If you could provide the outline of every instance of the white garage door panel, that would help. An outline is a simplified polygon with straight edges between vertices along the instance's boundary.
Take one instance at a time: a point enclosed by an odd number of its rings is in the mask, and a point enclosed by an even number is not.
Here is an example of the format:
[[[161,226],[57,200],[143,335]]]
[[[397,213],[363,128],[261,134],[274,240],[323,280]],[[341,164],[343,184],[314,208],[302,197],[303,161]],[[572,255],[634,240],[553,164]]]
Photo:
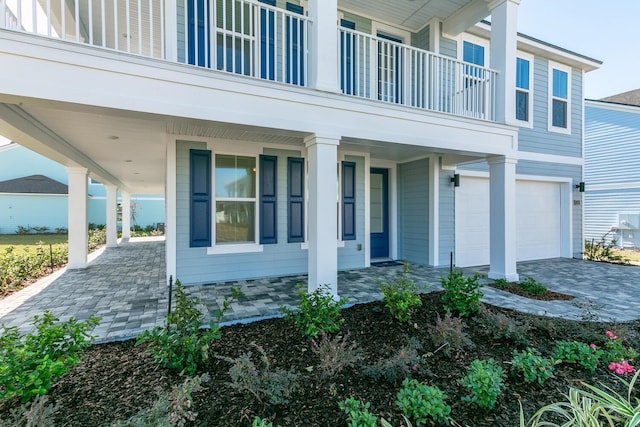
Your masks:
[[[518,181],[516,189],[517,209],[516,223],[518,232],[516,241],[517,247],[517,260],[520,261],[560,257],[561,236],[560,213],[560,202],[561,198],[560,185],[556,183],[529,181]]]
[[[461,177],[460,187],[456,188],[455,218],[456,266],[461,267],[483,265],[489,264],[489,223],[490,219],[489,212],[489,184],[487,179],[479,178]]]
[[[560,203],[561,199],[560,184],[551,182],[545,182],[518,180],[516,188],[516,226],[517,230],[516,243],[518,261],[560,257],[561,239],[561,226]],[[461,177],[460,187],[456,188],[455,222],[456,244],[456,266],[461,267],[486,265],[490,262],[489,247],[489,180],[485,178]]]

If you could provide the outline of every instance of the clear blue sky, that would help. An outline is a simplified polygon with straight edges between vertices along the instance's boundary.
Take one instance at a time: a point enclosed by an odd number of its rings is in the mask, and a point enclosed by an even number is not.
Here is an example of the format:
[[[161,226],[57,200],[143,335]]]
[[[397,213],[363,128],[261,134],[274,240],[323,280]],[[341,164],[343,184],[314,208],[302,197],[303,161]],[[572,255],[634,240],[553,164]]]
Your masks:
[[[640,0],[521,0],[519,8],[518,31],[531,36],[604,62],[601,68],[586,74],[585,98],[597,99],[631,90],[640,89]]]

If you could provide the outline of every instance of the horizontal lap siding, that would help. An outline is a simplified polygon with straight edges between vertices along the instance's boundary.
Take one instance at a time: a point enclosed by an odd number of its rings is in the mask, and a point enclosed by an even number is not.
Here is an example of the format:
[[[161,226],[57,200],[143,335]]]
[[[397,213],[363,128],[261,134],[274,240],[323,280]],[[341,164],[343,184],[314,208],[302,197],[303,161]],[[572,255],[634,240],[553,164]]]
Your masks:
[[[630,189],[626,190],[613,190],[589,191],[585,193],[585,203],[584,238],[588,240],[593,239],[597,241],[610,231],[613,226],[618,226],[618,213],[636,213],[640,214],[640,189]],[[633,232],[636,241],[640,244],[640,231]],[[615,234],[609,234],[609,237],[615,237]]]
[[[399,256],[408,261],[424,264],[428,264],[429,258],[429,217],[428,213],[429,203],[428,181],[429,173],[429,164],[427,159],[416,161],[399,165],[398,171],[399,191]]]
[[[416,33],[412,33],[412,40],[411,42],[412,46],[425,50],[429,50],[430,34],[430,27],[426,25],[423,29]]]
[[[364,201],[365,195],[364,177],[365,172],[364,167],[364,158],[356,156],[345,156],[345,161],[356,163],[356,239],[343,242],[346,245],[342,248],[338,248],[338,268],[343,269],[362,268],[364,264],[365,253],[364,248],[366,247],[365,242],[368,238],[365,234],[364,214],[365,210],[365,205]],[[361,245],[360,250],[358,250],[358,245]]]
[[[348,12],[343,12],[343,19],[355,23],[356,31],[363,32],[361,33],[371,34],[372,28],[372,23],[371,19],[365,18],[355,14]]]
[[[265,149],[265,154],[278,155],[278,244],[264,245],[262,253],[207,255],[207,248],[189,248],[189,149],[206,149],[206,143],[178,142],[177,149],[177,277],[186,284],[205,283],[303,273],[307,271],[307,251],[301,249],[300,243],[287,243],[286,200],[287,156],[301,156],[298,151],[272,150]]]
[[[585,110],[586,117],[585,132],[585,180],[589,185],[627,183],[640,183],[640,126],[640,106],[636,109],[637,113],[587,106]]]
[[[533,89],[533,129],[521,128],[519,132],[519,150],[546,154],[578,157],[582,156],[582,141],[581,137],[582,129],[582,74],[578,69],[573,69],[571,75],[571,135],[548,131],[548,114],[549,110],[548,99],[548,86],[549,64],[547,60],[535,57],[534,64]]]

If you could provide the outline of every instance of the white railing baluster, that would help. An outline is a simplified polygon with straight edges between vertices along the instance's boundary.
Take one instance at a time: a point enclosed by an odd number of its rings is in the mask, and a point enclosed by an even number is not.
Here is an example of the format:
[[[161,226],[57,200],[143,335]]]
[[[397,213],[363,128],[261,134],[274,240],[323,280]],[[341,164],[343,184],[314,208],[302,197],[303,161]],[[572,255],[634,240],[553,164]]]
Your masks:
[[[80,43],[80,24],[79,7],[78,0],[74,0],[75,13],[75,17],[74,15],[75,21],[75,39],[76,43]]]
[[[130,0],[125,0],[126,15],[126,19],[125,23],[126,27],[126,52],[131,52],[131,40],[132,34],[131,27],[130,6]]]
[[[114,48],[115,50],[119,50],[119,42],[118,21],[118,0],[113,0],[114,2],[114,6],[113,10],[114,14]]]
[[[209,22],[207,19],[203,19],[203,30],[204,32],[203,36],[204,42],[203,40],[204,59],[203,57],[204,63],[202,66],[209,67],[210,61],[210,48],[209,50],[210,41],[206,35],[212,34],[210,32]],[[207,12],[209,7],[208,2],[205,2],[203,6],[204,7],[203,14],[204,16],[208,16]]]
[[[18,29],[22,28],[23,27],[22,20],[22,2],[20,1],[18,1],[17,10],[17,15]]]
[[[183,54],[184,58],[183,59],[185,64],[189,64],[188,51],[188,29],[189,27],[187,15],[188,15],[187,9],[188,5],[187,4],[187,0],[183,0],[183,35],[184,33],[183,40]]]
[[[137,22],[138,29],[137,33],[138,43],[138,54],[142,55],[142,0],[136,0],[137,4],[138,19]]]
[[[93,1],[91,0],[87,0],[88,6],[88,11],[89,19],[88,17],[89,23],[89,44],[93,45],[93,9],[92,4],[93,6]]]
[[[155,57],[154,46],[154,18],[155,14],[154,13],[153,4],[152,0],[148,0],[149,20],[149,57]],[[162,7],[162,5],[159,6]]]
[[[32,0],[32,4],[31,8],[32,14],[32,32],[34,33],[38,33],[37,20],[37,5],[36,0]]]
[[[9,28],[9,25],[7,13],[6,0],[0,0],[0,28]]]
[[[103,48],[106,47],[106,15],[105,0],[101,0],[101,6],[100,4],[101,10],[101,38],[102,44],[101,44]]]

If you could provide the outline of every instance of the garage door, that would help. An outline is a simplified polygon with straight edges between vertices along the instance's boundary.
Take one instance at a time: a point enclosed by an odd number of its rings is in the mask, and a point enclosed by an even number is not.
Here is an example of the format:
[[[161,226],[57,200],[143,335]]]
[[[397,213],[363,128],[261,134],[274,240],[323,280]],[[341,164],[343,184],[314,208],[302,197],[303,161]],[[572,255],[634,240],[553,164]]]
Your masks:
[[[561,252],[561,220],[560,207],[561,195],[559,183],[521,180],[516,183],[516,224],[517,230],[516,243],[517,251],[516,256],[519,261],[559,257]],[[489,264],[489,182],[488,178],[462,177],[460,187],[456,188],[455,219],[456,266],[461,267],[483,265]]]

